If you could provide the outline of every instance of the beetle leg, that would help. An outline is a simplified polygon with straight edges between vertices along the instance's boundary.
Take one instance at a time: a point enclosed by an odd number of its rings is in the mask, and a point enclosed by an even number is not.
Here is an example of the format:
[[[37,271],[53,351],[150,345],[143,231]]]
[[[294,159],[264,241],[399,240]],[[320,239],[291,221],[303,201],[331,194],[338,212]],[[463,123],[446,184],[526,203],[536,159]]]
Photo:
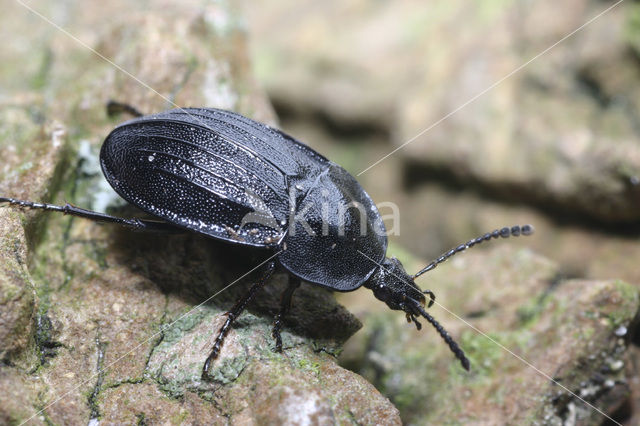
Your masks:
[[[109,100],[106,105],[107,115],[110,117],[123,113],[127,113],[136,117],[140,117],[144,115],[134,107],[128,104],[111,100]]]
[[[431,307],[435,301],[436,297],[434,293],[430,290],[425,290],[421,293],[429,295],[430,299],[430,300],[427,307]]]
[[[282,341],[280,333],[282,326],[282,321],[285,315],[290,311],[292,296],[295,290],[300,286],[301,282],[299,278],[290,275],[288,287],[283,294],[281,300],[281,305],[280,310],[274,319],[274,325],[272,331],[272,335],[276,341],[276,352],[282,352]]]
[[[406,316],[407,320],[409,323],[414,322],[417,329],[417,330],[421,330],[422,326],[422,325],[413,314],[411,314],[407,313]]]
[[[109,223],[113,223],[139,231],[169,232],[174,233],[180,233],[185,231],[166,222],[133,218],[123,218],[89,210],[74,206],[68,203],[62,206],[55,205],[44,203],[40,203],[4,197],[0,197],[0,205],[5,203],[14,206],[31,209],[59,212],[64,214],[83,218],[99,222]]]
[[[219,331],[211,352],[204,364],[202,374],[203,379],[209,376],[209,369],[213,361],[218,357],[220,350],[232,324],[240,315],[245,309],[248,304],[254,297],[257,292],[262,288],[273,273],[275,269],[275,262],[271,261],[266,265],[262,276],[250,289],[243,297],[239,299],[231,309],[226,313],[227,319]]]

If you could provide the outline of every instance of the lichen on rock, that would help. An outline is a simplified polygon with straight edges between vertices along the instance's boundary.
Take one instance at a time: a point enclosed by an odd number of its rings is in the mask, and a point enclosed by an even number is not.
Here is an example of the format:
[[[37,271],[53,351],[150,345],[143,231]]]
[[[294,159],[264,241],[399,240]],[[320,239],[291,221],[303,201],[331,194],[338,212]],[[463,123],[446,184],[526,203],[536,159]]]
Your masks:
[[[277,309],[288,278],[279,274],[234,326],[213,369],[213,381],[202,381],[201,370],[226,310],[250,283],[251,278],[237,279],[259,263],[255,255],[194,235],[144,235],[68,216],[2,208],[0,212],[0,336],[2,343],[0,374],[0,423],[86,424],[91,423],[120,424],[165,422],[210,424],[282,421],[295,411],[300,419],[329,419],[373,423],[399,423],[397,409],[370,384],[337,365],[336,356],[343,342],[361,326],[327,291],[313,287],[303,288],[294,296],[294,306],[283,333],[285,352],[275,354],[271,335],[272,315]],[[0,141],[6,156],[0,171],[2,195],[55,203],[76,202],[85,208],[108,207],[123,215],[140,214],[131,208],[104,203],[102,177],[90,155],[96,155],[102,139],[124,117],[108,117],[105,106],[110,99],[131,103],[144,112],[155,112],[177,105],[222,107],[235,110],[267,123],[276,121],[268,102],[253,80],[241,23],[229,5],[194,0],[149,11],[132,3],[112,2],[99,11],[82,2],[50,3],[30,3],[45,16],[68,16],[63,27],[117,65],[111,64],[41,20],[34,20],[35,32],[16,31],[20,43],[34,47],[11,57],[14,63],[37,56],[44,62],[33,70],[32,85],[15,85],[29,94],[14,92],[0,110]],[[5,26],[4,31],[27,24],[33,15]],[[7,80],[30,78],[5,68]]]

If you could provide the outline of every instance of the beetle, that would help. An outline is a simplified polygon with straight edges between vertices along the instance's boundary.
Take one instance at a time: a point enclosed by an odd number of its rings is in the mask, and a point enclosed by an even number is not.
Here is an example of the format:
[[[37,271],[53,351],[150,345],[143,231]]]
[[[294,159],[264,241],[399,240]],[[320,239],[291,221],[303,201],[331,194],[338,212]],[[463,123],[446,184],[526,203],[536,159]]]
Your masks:
[[[434,292],[418,288],[414,280],[452,256],[482,242],[496,238],[532,234],[533,228],[529,225],[503,228],[470,240],[443,254],[415,274],[408,274],[399,259],[386,257],[387,238],[381,217],[373,201],[352,175],[311,148],[277,129],[232,112],[213,108],[180,108],[145,116],[130,108],[136,117],[117,126],[105,139],[100,152],[101,167],[106,180],[122,198],[154,217],[154,220],[118,217],[66,204],[62,206],[1,197],[0,203],[27,208],[60,212],[96,221],[113,223],[137,230],[177,230],[195,232],[230,243],[270,250],[275,254],[262,267],[261,276],[228,312],[202,370],[203,378],[208,378],[211,365],[217,357],[231,326],[277,269],[286,271],[290,278],[272,329],[276,350],[282,351],[281,331],[283,318],[289,310],[293,293],[303,281],[336,291],[349,292],[364,286],[391,309],[404,311],[408,322],[422,329],[417,317],[423,317],[434,327],[467,371],[471,364],[461,348],[443,327],[425,310],[435,302]]]

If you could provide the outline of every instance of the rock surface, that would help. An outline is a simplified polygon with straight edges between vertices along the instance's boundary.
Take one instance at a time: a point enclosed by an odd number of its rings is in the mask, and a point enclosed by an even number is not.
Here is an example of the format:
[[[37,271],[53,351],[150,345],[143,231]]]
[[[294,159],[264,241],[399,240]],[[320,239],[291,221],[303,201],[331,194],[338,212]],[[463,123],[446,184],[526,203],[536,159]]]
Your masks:
[[[362,374],[395,403],[407,424],[439,424],[449,421],[464,424],[565,424],[572,421],[582,424],[601,424],[605,418],[592,407],[597,407],[606,413],[612,413],[622,406],[630,391],[624,367],[634,363],[624,354],[632,339],[628,332],[640,307],[637,288],[621,281],[558,280],[557,266],[525,249],[516,250],[503,246],[484,253],[458,258],[430,273],[428,288],[436,292],[437,298],[431,313],[460,341],[471,361],[471,370],[468,374],[457,363],[439,337],[427,325],[424,331],[411,330],[402,317],[389,312],[375,312],[361,308],[366,326],[347,345],[341,359],[344,365]]]
[[[636,204],[637,135],[632,114],[636,100],[637,7],[625,3],[605,17],[605,26],[571,40],[562,53],[532,67],[426,135],[359,178],[377,201],[395,199],[403,214],[388,254],[400,256],[410,272],[424,265],[424,260],[497,225],[534,222],[538,231],[534,238],[511,240],[459,255],[418,282],[439,296],[431,312],[461,344],[472,361],[471,373],[464,372],[433,329],[414,330],[400,313],[390,311],[364,289],[339,298],[362,318],[366,327],[348,341],[338,363],[343,344],[361,325],[324,290],[305,285],[298,291],[283,335],[285,354],[275,354],[269,328],[287,279],[279,274],[231,331],[209,383],[198,375],[225,310],[246,290],[249,279],[234,283],[264,258],[264,254],[238,250],[192,235],[143,235],[68,217],[0,208],[0,423],[69,424],[348,424],[442,424],[602,424],[605,415],[634,424],[633,404],[640,390],[636,368],[638,293]],[[154,3],[153,10],[118,1],[95,8],[79,2],[29,4],[157,91],[150,90],[53,28],[16,2],[3,20],[0,77],[0,146],[5,154],[0,169],[0,194],[100,209],[110,207],[123,216],[138,213],[120,203],[101,178],[96,154],[103,138],[122,117],[107,117],[104,105],[111,99],[129,102],[144,112],[166,109],[172,104],[226,107],[273,124],[276,118],[251,75],[243,22],[228,4],[195,1]],[[251,26],[257,45],[279,47],[258,51],[258,70],[285,116],[287,129],[357,174],[417,132],[608,6],[597,1],[575,0],[559,15],[556,3],[541,1],[533,7],[488,1],[471,7],[463,2],[421,3],[286,3],[249,8],[249,16],[261,16],[263,33]]]
[[[238,279],[264,259],[265,254],[237,250],[194,235],[145,235],[62,215],[2,208],[0,212],[0,424],[67,424],[228,424],[323,423],[400,424],[398,410],[367,381],[337,365],[336,357],[344,341],[361,327],[359,322],[322,289],[306,286],[294,295],[294,306],[283,333],[285,353],[274,354],[271,333],[272,314],[278,309],[287,278],[279,274],[231,331],[213,371],[213,382],[202,382],[200,372],[225,313],[250,282]],[[271,107],[253,81],[246,51],[246,37],[239,19],[229,6],[193,1],[156,3],[153,12],[127,2],[110,2],[99,10],[83,2],[30,2],[30,6],[118,65],[119,70],[15,2],[0,31],[11,44],[0,51],[0,58],[9,66],[2,69],[0,145],[5,154],[0,171],[0,194],[26,199],[62,203],[69,201],[86,208],[115,207],[122,216],[138,213],[120,203],[101,178],[97,157],[101,141],[116,123],[129,117],[108,117],[104,108],[110,99],[129,102],[142,111],[157,111],[178,105],[206,105],[232,109],[266,122],[275,122]]]
[[[638,422],[639,378],[633,357],[637,352],[636,324],[640,227],[638,92],[638,6],[624,1],[468,104],[470,100],[614,4],[588,0],[553,3],[546,0],[527,3],[490,1],[474,4],[459,1],[386,3],[382,2],[281,2],[268,9],[247,7],[259,77],[274,100],[285,130],[315,147],[354,174],[377,203],[393,202],[401,217],[386,223],[393,231],[389,254],[399,256],[412,273],[447,249],[498,226],[533,222],[537,231],[532,238],[504,243],[509,251],[525,246],[553,260],[553,264],[536,256],[476,249],[426,275],[420,284],[435,291],[443,306],[497,339],[552,377],[558,371],[566,387],[629,426]],[[402,315],[390,312],[366,294],[345,294],[340,299],[362,318],[365,328],[347,343],[342,364],[364,375],[398,406],[404,421],[414,424],[452,423],[503,424],[508,421],[543,424],[600,424],[605,417],[572,398],[558,395],[562,388],[553,385],[434,307],[437,316],[468,351],[482,354],[470,376],[465,376],[435,334],[427,329],[410,336]],[[631,322],[621,342],[614,332],[618,309]],[[393,155],[387,155],[425,129],[430,129]],[[517,256],[517,263],[508,263],[508,256]],[[381,158],[385,160],[360,175]],[[537,277],[538,285],[525,277]]]

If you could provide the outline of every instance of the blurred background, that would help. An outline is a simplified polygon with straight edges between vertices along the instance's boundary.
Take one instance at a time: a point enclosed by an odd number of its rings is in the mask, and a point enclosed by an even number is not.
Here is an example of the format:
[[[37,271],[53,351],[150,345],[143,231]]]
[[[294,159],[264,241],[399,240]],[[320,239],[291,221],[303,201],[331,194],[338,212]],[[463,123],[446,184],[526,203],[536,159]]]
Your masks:
[[[70,158],[83,157],[86,176],[100,177],[94,159],[103,136],[115,123],[104,116],[104,104],[109,98],[129,102],[147,113],[178,105],[228,108],[277,126],[344,167],[357,178],[376,203],[394,202],[401,212],[387,255],[399,257],[412,273],[440,254],[474,237],[500,227],[531,222],[537,232],[531,237],[492,242],[456,257],[419,280],[418,284],[435,292],[444,307],[473,324],[554,377],[562,377],[574,393],[593,385],[599,389],[587,398],[620,421],[637,425],[639,396],[637,337],[630,331],[623,342],[606,337],[636,316],[640,251],[640,2],[591,0],[393,1],[386,0],[229,2],[223,1],[146,1],[130,5],[125,2],[2,2],[7,11],[0,24],[0,98],[5,119],[4,140],[28,140],[55,133],[55,121],[65,123],[68,142],[58,151],[47,143],[36,149],[12,146],[2,167],[3,185],[26,197],[48,199],[60,191],[84,207],[94,206],[105,185],[84,179],[72,194],[58,183]],[[462,344],[477,368],[472,378],[464,377],[433,329],[414,331],[399,312],[391,312],[365,290],[337,296],[365,325],[348,343],[338,362],[366,378],[397,406],[404,422],[416,424],[456,423],[499,424],[524,421],[579,420],[587,424],[604,424],[603,417],[558,389],[438,306],[432,312]],[[89,46],[141,80],[145,85],[91,54]],[[30,6],[71,32],[71,38],[28,10]],[[618,317],[597,313],[609,306],[627,310]],[[586,368],[590,354],[607,353]],[[608,335],[590,321],[608,323]],[[624,358],[624,368],[609,365]]]
[[[556,263],[544,292],[568,278],[595,280],[620,279],[640,285],[640,97],[640,6],[637,2],[589,1],[411,1],[403,2],[373,1],[281,1],[262,8],[248,3],[243,6],[256,76],[272,101],[283,129],[323,153],[355,175],[376,202],[391,201],[400,206],[400,235],[390,237],[389,255],[396,255],[414,272],[442,252],[486,231],[514,224],[533,223],[537,231],[533,237],[509,242],[510,252],[524,246]],[[349,341],[342,361],[367,377],[399,406],[407,421],[418,419],[420,395],[429,398],[422,385],[407,386],[412,368],[392,355],[407,348],[380,338],[370,317],[373,309],[385,310],[370,295],[359,292],[338,296],[363,319],[364,329]],[[505,296],[499,286],[524,286],[512,278],[499,282],[496,262],[488,261],[474,272],[479,280],[472,288],[451,288],[451,269],[434,279],[443,285],[433,288],[429,273],[418,283],[437,292],[444,306],[469,319],[504,304],[525,304],[524,300]],[[488,300],[477,294],[467,303],[460,303],[460,293],[500,293],[505,298]],[[496,331],[509,316],[498,314],[483,329]],[[371,352],[364,363],[358,348],[392,346]],[[434,309],[453,330],[459,330],[440,309]],[[385,321],[403,321],[389,315]],[[403,376],[404,386],[393,382]]]
[[[621,4],[594,18],[616,2],[586,1],[548,2],[410,2],[360,1],[323,3],[279,1],[266,8],[244,7],[257,79],[265,87],[284,129],[327,155],[353,173],[377,202],[392,201],[401,207],[402,219],[400,235],[392,241],[420,258],[429,258],[475,235],[507,224],[535,223],[538,234],[525,244],[559,263],[565,276],[626,279],[640,283],[638,232],[640,220],[640,96],[639,41],[640,9],[635,3]]]

